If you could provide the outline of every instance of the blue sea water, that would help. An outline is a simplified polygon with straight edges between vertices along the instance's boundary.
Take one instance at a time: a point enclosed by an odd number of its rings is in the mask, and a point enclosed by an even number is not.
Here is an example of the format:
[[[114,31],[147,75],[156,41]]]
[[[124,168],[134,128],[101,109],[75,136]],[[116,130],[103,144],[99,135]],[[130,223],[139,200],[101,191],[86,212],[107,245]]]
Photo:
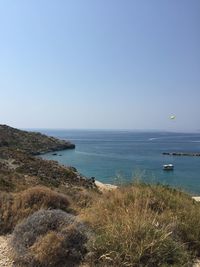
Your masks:
[[[185,190],[193,194],[200,194],[200,157],[182,156],[168,156],[162,155],[162,152],[172,152],[176,151],[189,152],[200,152],[200,133],[178,133],[156,132],[113,131],[69,130],[40,130],[41,132],[55,137],[73,142],[76,146],[76,150],[69,150],[61,151],[55,156],[50,153],[43,155],[42,158],[56,160],[60,163],[69,166],[74,166],[84,175],[89,177],[94,176],[96,179],[105,183],[115,183],[116,178],[131,181],[133,177],[137,177],[147,182],[157,182],[174,186]],[[174,171],[162,171],[162,164],[174,163]]]

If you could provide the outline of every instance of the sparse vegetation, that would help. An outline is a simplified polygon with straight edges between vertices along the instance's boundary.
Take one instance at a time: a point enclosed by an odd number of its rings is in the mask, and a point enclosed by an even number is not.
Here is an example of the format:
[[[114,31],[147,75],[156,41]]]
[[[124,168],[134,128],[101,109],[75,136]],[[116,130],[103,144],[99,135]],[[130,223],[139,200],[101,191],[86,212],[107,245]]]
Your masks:
[[[85,245],[87,238],[87,231],[85,226],[81,223],[76,221],[75,216],[69,214],[60,210],[42,210],[33,214],[15,228],[11,244],[13,248],[13,253],[17,266],[36,267],[34,266],[47,267],[70,267],[77,266],[83,258],[87,251]]]
[[[17,224],[30,215],[37,211],[41,209],[60,209],[66,211],[70,211],[70,206],[69,208],[70,203],[67,196],[63,195],[44,187],[34,187],[18,193],[13,194],[7,193],[0,193],[0,234],[4,233],[11,232]]]
[[[23,190],[28,188],[32,186],[41,185],[46,186],[52,188],[65,188],[66,190],[71,189],[74,191],[75,188],[80,189],[87,188],[96,189],[95,184],[91,180],[86,178],[79,174],[75,168],[70,167],[66,167],[58,164],[58,162],[50,160],[44,160],[38,157],[32,156],[24,152],[16,150],[12,148],[4,147],[0,147],[0,191],[14,192]]]
[[[90,261],[91,266],[189,266],[193,260],[200,252],[200,205],[192,200],[190,196],[179,191],[158,185],[152,185],[136,184],[123,187],[114,191],[105,194],[94,201],[92,206],[84,211],[82,216],[89,224],[95,233],[95,238],[90,241],[90,250],[93,252]]]
[[[49,137],[38,132],[32,132],[24,131],[13,128],[6,125],[0,125],[0,147],[11,147],[15,149],[21,150],[34,155],[50,151],[53,151],[65,149],[71,149],[75,148],[75,145],[69,142],[62,140],[57,139],[53,137]]]

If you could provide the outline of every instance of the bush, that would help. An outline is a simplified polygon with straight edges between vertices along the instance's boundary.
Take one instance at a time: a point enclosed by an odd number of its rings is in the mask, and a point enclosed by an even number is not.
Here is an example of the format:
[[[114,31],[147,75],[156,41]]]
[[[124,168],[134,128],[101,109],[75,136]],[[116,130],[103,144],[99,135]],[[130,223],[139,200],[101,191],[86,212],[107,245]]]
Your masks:
[[[13,196],[12,194],[4,192],[0,192],[0,234],[6,233],[12,223],[13,218],[12,217],[12,212]]]
[[[14,229],[15,225],[21,221],[25,218],[37,211],[41,209],[60,209],[66,211],[70,211],[69,206],[70,204],[68,198],[64,195],[51,190],[45,187],[41,187],[37,186],[18,193],[12,194],[0,193],[0,219],[1,217],[0,226],[1,224],[0,233],[5,233],[10,232]]]
[[[22,209],[24,210],[29,209],[34,210],[38,210],[38,207],[44,209],[48,208],[55,209],[60,209],[66,211],[69,209],[69,202],[68,198],[64,195],[56,192],[45,187],[38,186],[26,190],[21,192],[21,193],[16,194],[15,201],[15,208],[18,209]]]
[[[134,185],[126,186],[113,191],[105,193],[102,197],[97,198],[93,203],[91,207],[84,210],[82,216],[87,223],[92,227],[96,235],[94,239],[90,243],[91,256],[90,263],[93,266],[185,266],[189,266],[193,260],[200,252],[200,205],[194,201],[190,196],[177,190],[158,185],[151,185],[138,184]]]
[[[13,233],[13,237],[11,241],[11,245],[14,253],[14,259],[19,266],[36,267],[34,266],[47,267],[55,266],[60,267],[69,267],[76,266],[83,258],[87,251],[85,245],[87,238],[87,232],[85,226],[81,223],[76,221],[74,216],[60,210],[40,210],[29,217],[16,227]]]

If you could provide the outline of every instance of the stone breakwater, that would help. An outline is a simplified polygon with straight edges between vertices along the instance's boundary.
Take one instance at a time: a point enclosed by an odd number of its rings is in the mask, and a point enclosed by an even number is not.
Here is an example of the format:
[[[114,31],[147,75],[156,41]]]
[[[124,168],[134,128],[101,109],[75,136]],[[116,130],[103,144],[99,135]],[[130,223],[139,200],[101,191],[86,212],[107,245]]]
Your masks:
[[[177,156],[200,156],[200,152],[163,152],[162,154],[164,155]]]

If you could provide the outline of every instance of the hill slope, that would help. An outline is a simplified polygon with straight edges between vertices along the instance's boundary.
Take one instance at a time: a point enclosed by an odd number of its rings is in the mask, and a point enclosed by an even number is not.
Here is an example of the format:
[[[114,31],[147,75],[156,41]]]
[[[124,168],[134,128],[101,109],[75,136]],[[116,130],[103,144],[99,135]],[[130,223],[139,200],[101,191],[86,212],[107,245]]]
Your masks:
[[[57,139],[53,137],[49,137],[38,132],[32,132],[24,131],[13,128],[6,125],[0,125],[0,147],[11,147],[15,149],[22,150],[28,152],[29,154],[36,155],[47,152],[60,150],[69,149],[74,149],[75,145],[67,141]]]

